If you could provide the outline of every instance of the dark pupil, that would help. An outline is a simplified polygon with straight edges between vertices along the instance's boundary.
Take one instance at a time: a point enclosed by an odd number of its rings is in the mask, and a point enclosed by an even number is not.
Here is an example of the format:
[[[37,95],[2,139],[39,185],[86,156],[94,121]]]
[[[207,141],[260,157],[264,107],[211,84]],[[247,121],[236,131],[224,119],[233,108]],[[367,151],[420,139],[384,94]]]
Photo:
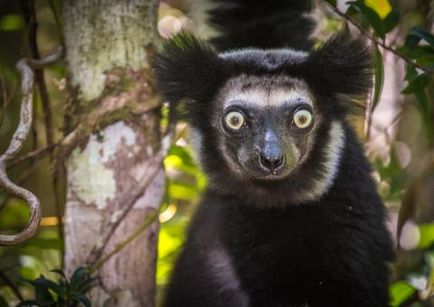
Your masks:
[[[238,125],[240,121],[240,120],[237,116],[233,116],[233,118],[232,116],[230,120],[231,124],[231,125],[235,126],[239,126]]]
[[[301,115],[299,118],[299,122],[302,124],[303,124],[307,121],[307,117],[305,115]]]

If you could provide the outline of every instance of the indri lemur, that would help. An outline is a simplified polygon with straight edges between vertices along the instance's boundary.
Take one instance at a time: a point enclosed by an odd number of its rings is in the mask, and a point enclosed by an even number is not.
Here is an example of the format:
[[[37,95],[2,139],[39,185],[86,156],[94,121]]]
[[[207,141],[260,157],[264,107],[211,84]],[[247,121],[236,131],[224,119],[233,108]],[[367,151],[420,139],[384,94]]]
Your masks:
[[[210,0],[211,4],[208,13],[209,20],[219,34],[207,43],[187,33],[178,34],[167,42],[155,61],[157,82],[162,94],[190,124],[200,164],[209,179],[209,185],[190,227],[187,240],[176,264],[164,303],[164,307],[272,307],[311,306],[383,307],[388,305],[388,262],[393,259],[392,244],[385,226],[385,211],[370,174],[371,169],[353,130],[347,121],[347,115],[357,109],[356,99],[363,99],[372,86],[370,51],[363,41],[342,33],[335,35],[318,49],[313,49],[309,36],[313,23],[305,15],[310,3],[303,0]]]

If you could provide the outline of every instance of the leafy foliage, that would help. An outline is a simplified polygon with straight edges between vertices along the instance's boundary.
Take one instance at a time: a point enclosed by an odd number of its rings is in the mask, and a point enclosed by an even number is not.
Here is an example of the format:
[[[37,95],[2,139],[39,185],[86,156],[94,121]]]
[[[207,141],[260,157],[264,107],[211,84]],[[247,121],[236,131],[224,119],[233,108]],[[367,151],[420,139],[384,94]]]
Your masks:
[[[41,275],[38,279],[27,281],[33,286],[35,294],[35,298],[31,300],[25,300],[19,303],[18,306],[64,306],[73,307],[78,306],[81,304],[87,307],[91,307],[91,303],[86,294],[95,284],[96,278],[90,276],[87,269],[82,266],[74,271],[69,281],[62,270],[52,270],[51,272],[58,274],[61,278],[56,282]]]
[[[402,33],[404,27],[400,23],[402,17],[398,9],[392,7],[388,0],[374,1],[364,0],[348,1],[349,7],[345,16],[347,22],[355,26],[373,43],[374,51],[375,75],[375,83],[370,112],[373,112],[380,98],[384,79],[383,52],[391,52],[405,61],[406,71],[404,78],[407,84],[401,92],[405,100],[410,102],[417,110],[421,119],[424,136],[419,140],[425,144],[420,152],[409,149],[410,155],[419,155],[422,160],[433,156],[434,134],[434,102],[432,93],[434,58],[434,36],[425,29],[422,24],[411,25],[406,33]],[[414,226],[411,238],[418,245],[407,251],[398,247],[397,262],[395,269],[396,277],[390,288],[391,306],[419,306],[427,304],[432,304],[434,267],[432,260],[434,249],[434,239],[433,224],[423,222]],[[434,217],[425,217],[420,213],[423,200],[421,196],[422,188],[434,170],[433,163],[413,163],[414,169],[403,167],[392,149],[387,163],[376,160],[375,165],[382,184],[388,188],[382,195],[386,202],[395,203],[400,203],[398,220],[397,241],[402,242],[405,225],[413,225],[414,221],[427,219],[432,221]],[[400,31],[404,37],[401,47],[395,42],[389,45],[386,39],[387,34],[393,31]],[[391,139],[391,149],[396,144]],[[408,232],[405,239],[409,239]]]

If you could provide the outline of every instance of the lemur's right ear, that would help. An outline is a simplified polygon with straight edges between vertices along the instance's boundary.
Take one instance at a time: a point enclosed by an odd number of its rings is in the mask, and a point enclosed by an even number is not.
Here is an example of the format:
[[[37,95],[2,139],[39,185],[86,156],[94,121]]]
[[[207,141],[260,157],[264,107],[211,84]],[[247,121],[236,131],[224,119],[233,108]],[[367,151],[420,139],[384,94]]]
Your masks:
[[[312,68],[312,74],[322,86],[324,91],[333,94],[341,94],[353,96],[366,96],[372,85],[373,68],[371,51],[364,40],[360,37],[356,38],[352,38],[348,31],[341,31],[334,35],[320,48],[310,54],[307,61]]]
[[[182,100],[181,109],[187,110],[187,116],[197,114],[200,108],[206,107],[206,102],[210,100],[223,80],[224,66],[216,51],[208,44],[185,32],[180,32],[167,41],[163,46],[162,50],[156,57],[154,64],[155,74],[158,88],[165,98],[171,103],[176,103]]]

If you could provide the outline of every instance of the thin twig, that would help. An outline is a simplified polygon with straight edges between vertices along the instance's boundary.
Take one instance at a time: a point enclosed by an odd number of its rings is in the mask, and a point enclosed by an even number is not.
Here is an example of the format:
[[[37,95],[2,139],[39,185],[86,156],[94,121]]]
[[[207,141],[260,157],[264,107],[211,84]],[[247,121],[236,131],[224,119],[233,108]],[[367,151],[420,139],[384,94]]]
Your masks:
[[[53,126],[52,119],[51,104],[44,73],[44,71],[40,68],[34,70],[35,76],[35,81],[39,91],[42,103],[42,107],[44,115],[45,128],[47,145],[49,146],[54,143],[53,139]],[[23,4],[24,14],[27,22],[29,26],[29,33],[28,38],[30,46],[30,50],[31,58],[39,60],[40,58],[40,54],[37,42],[37,29],[38,25],[34,5],[34,0],[22,0]]]
[[[36,19],[36,15],[34,5],[34,0],[21,0],[21,4],[23,13],[25,19],[27,31],[26,31],[30,54],[29,55],[30,58],[40,59],[40,55],[37,46],[36,35],[37,37],[37,29],[38,25]],[[38,146],[38,132],[35,126],[33,124],[32,129],[32,150],[35,150]],[[41,84],[41,80],[43,79],[43,75],[41,70],[35,70],[34,73],[37,84]],[[36,113],[38,109],[35,109],[33,117],[37,117]],[[45,80],[43,80],[44,84],[45,86]],[[46,91],[46,85],[45,88]]]
[[[0,277],[4,282],[12,291],[20,302],[24,301],[23,300],[23,297],[20,292],[19,289],[12,280],[9,279],[4,272],[0,270]]]
[[[22,80],[21,85],[22,98],[19,124],[6,151],[0,157],[0,185],[5,191],[26,201],[30,209],[30,217],[28,223],[20,233],[12,235],[0,235],[0,245],[14,245],[22,243],[34,236],[36,234],[41,217],[41,211],[39,199],[31,192],[13,183],[9,178],[6,171],[7,165],[16,155],[22,147],[32,127],[33,113],[33,97],[34,75],[32,68],[40,68],[56,61],[63,56],[63,47],[54,53],[41,60],[35,60],[23,59],[18,62],[16,66],[21,75]]]
[[[1,95],[0,106],[0,110],[5,109],[7,105],[8,99],[8,97],[6,85],[3,75],[0,74],[0,87]]]
[[[0,185],[8,192],[26,201],[30,208],[30,218],[28,223],[20,233],[12,235],[0,235],[0,245],[14,245],[24,242],[34,236],[38,228],[41,217],[41,212],[40,203],[37,197],[29,191],[13,183],[8,177],[6,171],[6,166],[8,161],[12,160],[22,147],[28,135],[32,125],[33,107],[33,81],[34,77],[33,72],[25,59],[18,61],[17,67],[22,77],[22,84],[21,88],[23,96],[21,107],[19,124],[12,138],[10,145],[4,154],[0,156]]]
[[[43,147],[27,153],[13,160],[8,164],[7,168],[8,170],[24,162],[31,160],[37,160],[42,159],[49,155],[50,151],[55,148],[58,144],[53,144],[50,146]]]
[[[54,132],[52,114],[50,96],[49,97],[44,71],[40,68],[35,70],[35,80],[40,96],[42,104],[42,109],[44,117],[45,134],[47,147],[50,148],[49,156],[51,165],[54,165],[54,147],[52,146],[54,143]],[[40,58],[40,54],[37,42],[37,30],[38,24],[34,4],[34,0],[22,0],[23,3],[24,15],[29,26],[29,36],[28,38],[30,46],[31,58],[39,60]],[[52,186],[54,193],[55,213],[58,220],[62,222],[61,209],[61,202],[57,192],[59,183],[56,174],[52,174],[51,178]],[[57,226],[58,238],[63,242],[64,235],[63,230],[63,226],[61,222],[59,222]],[[64,249],[63,248],[60,257],[62,262],[64,258]]]
[[[53,14],[56,25],[56,29],[58,33],[61,45],[62,43],[62,46],[64,42],[63,29],[62,23],[56,6],[53,0],[49,0],[49,5]]]
[[[102,258],[95,262],[93,266],[89,270],[91,274],[96,271],[100,269],[105,263],[118,253],[136,238],[144,231],[158,218],[159,214],[159,210],[156,210],[146,218],[144,223],[140,226],[130,235],[125,239],[116,245],[114,249],[109,253]]]
[[[19,177],[15,180],[16,184],[20,186],[24,184],[24,183],[36,169],[37,165],[36,163],[33,163],[22,172],[20,173]],[[0,210],[3,209],[7,202],[13,195],[8,194],[4,199],[5,200],[0,201]]]
[[[326,2],[336,14],[343,18],[349,22],[358,29],[360,33],[371,41],[375,44],[380,46],[384,49],[392,53],[406,62],[426,72],[427,73],[434,74],[434,69],[427,67],[421,65],[416,62],[410,58],[396,50],[392,47],[387,45],[382,41],[378,40],[373,36],[369,33],[364,30],[359,24],[350,17],[344,13],[340,11],[334,6],[330,3]]]
[[[0,99],[0,128],[1,128],[4,116],[4,113],[6,109],[7,95],[6,88],[3,76],[0,73],[0,90],[1,94]]]
[[[34,69],[39,69],[51,64],[52,64],[60,60],[64,55],[64,48],[63,46],[59,46],[56,50],[48,55],[43,59],[25,59],[29,66],[30,66]]]

